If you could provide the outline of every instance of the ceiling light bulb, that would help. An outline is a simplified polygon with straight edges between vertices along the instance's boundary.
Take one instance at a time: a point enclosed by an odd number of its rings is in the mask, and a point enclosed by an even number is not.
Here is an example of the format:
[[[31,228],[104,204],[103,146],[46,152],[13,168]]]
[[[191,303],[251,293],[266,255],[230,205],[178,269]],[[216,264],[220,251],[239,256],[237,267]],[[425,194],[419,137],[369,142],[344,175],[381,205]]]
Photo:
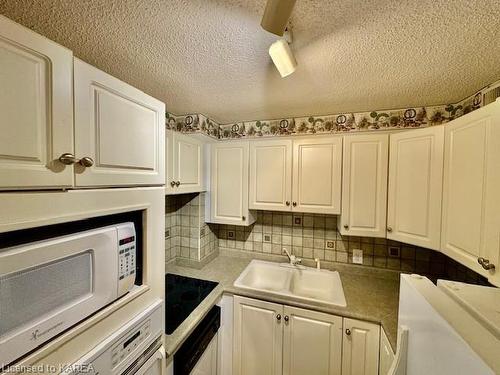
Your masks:
[[[273,61],[281,76],[281,77],[285,77],[291,74],[295,71],[297,64],[296,60],[292,52],[288,43],[284,39],[279,39],[271,45],[269,49],[269,53]]]

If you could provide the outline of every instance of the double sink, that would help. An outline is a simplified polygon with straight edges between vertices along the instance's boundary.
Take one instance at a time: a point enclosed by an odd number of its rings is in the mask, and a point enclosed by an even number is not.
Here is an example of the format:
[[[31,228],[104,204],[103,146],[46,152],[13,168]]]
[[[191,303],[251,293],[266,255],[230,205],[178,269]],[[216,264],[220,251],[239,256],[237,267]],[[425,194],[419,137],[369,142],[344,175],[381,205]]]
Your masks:
[[[257,260],[252,260],[234,283],[234,286],[240,288],[278,296],[292,298],[298,301],[312,302],[343,307],[347,306],[343,289],[339,273],[337,271],[321,270],[300,266],[293,266],[289,264],[281,264]]]

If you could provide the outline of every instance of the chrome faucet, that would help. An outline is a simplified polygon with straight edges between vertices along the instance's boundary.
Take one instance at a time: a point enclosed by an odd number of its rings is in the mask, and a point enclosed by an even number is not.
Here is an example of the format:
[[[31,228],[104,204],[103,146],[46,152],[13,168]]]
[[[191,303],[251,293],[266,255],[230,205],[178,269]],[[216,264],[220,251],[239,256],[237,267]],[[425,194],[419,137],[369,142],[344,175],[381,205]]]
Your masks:
[[[289,252],[286,248],[283,248],[283,252],[287,255],[290,261],[290,265],[295,266],[301,263],[302,261],[302,259],[297,257]]]

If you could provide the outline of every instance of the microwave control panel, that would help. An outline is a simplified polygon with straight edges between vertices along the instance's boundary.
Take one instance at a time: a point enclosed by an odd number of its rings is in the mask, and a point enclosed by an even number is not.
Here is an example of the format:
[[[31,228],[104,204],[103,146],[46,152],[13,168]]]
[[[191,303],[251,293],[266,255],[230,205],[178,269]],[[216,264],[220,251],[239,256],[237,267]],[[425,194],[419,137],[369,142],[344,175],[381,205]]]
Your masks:
[[[136,242],[136,235],[133,223],[126,223],[118,226],[118,277],[119,285],[118,292],[119,296],[123,295],[133,287],[135,281],[136,271],[136,251],[137,247]]]

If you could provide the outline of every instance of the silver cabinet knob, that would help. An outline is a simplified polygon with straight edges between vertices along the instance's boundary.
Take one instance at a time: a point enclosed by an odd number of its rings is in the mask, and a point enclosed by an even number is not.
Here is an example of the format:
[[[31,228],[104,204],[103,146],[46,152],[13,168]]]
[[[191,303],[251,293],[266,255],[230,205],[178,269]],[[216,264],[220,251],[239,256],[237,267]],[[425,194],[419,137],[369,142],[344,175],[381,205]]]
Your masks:
[[[73,154],[69,153],[64,153],[58,158],[59,162],[60,162],[65,165],[70,165],[74,164],[78,161]]]
[[[350,329],[346,329],[345,332],[346,335],[349,336],[351,335],[351,330]]]
[[[288,201],[285,202],[286,206],[290,206],[290,202]]]
[[[281,321],[281,315],[279,314],[278,313],[276,317],[277,321]]]
[[[176,181],[175,184],[178,188],[179,187],[181,183],[180,181]]]
[[[176,186],[176,182],[175,181],[171,181],[170,183],[171,187],[175,187]]]
[[[484,269],[490,271],[488,270],[493,270],[495,269],[495,265],[491,263],[490,263],[489,259],[486,259],[482,257],[480,257],[478,258],[478,262],[483,268]]]
[[[348,230],[349,229],[349,225],[344,225],[344,229]]]
[[[392,227],[387,227],[387,232],[392,232],[393,228],[392,230]]]
[[[79,164],[80,164],[85,167],[92,167],[94,164],[94,160],[92,158],[88,157],[84,157],[79,160]]]
[[[287,322],[289,322],[289,316],[285,315],[284,317],[284,321]]]

